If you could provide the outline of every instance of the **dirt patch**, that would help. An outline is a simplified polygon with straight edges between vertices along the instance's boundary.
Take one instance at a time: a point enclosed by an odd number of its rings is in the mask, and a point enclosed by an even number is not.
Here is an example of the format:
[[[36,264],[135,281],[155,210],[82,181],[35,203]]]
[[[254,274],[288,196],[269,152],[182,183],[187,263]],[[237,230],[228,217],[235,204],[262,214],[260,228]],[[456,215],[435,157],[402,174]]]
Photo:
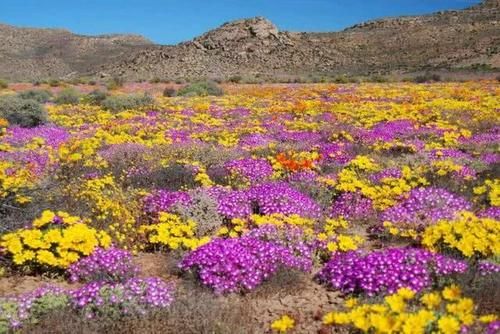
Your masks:
[[[293,333],[319,333],[322,327],[322,318],[324,314],[333,310],[342,308],[343,300],[339,292],[328,290],[314,281],[312,275],[304,275],[295,283],[295,287],[291,286],[285,291],[278,292],[274,295],[258,296],[252,300],[252,307],[254,310],[253,320],[258,322],[263,332],[268,331],[272,322],[285,314],[290,316],[295,319],[296,325]],[[263,288],[267,284],[273,285],[273,282],[265,282]]]
[[[53,285],[64,288],[72,288],[78,286],[75,284],[70,284],[61,278],[54,279],[50,278],[43,277],[27,276],[19,276],[15,275],[17,276],[12,276],[0,278],[0,297],[11,296],[28,293],[40,287],[49,285]]]
[[[140,253],[134,257],[134,262],[140,269],[140,277],[159,277],[166,280],[171,280],[176,277],[179,271],[177,264],[180,259],[180,257],[174,254],[167,254],[159,252],[154,253]]]

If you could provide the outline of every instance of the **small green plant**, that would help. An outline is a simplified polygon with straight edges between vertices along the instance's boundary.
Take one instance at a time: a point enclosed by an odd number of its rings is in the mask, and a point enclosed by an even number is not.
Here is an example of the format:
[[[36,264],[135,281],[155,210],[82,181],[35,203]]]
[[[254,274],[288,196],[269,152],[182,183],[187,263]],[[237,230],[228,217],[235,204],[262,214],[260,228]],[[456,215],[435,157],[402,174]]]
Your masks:
[[[240,83],[242,80],[243,79],[241,75],[233,75],[235,76],[231,76],[228,80],[229,82],[234,83]]]
[[[368,80],[369,82],[378,83],[386,83],[388,82],[388,78],[384,76],[380,75],[372,75]]]
[[[48,84],[52,87],[57,87],[61,85],[61,84],[60,80],[54,79],[52,79],[48,81]]]
[[[414,82],[417,83],[437,82],[441,81],[441,77],[437,74],[425,73],[425,74],[417,76],[414,78]]]
[[[166,97],[173,97],[177,95],[177,91],[174,88],[170,87],[166,87],[163,92],[163,96]]]
[[[108,90],[115,90],[124,86],[125,80],[123,77],[113,77],[107,82],[106,86]]]
[[[211,81],[200,81],[188,85],[178,90],[177,95],[182,96],[223,96],[224,92],[215,82]]]
[[[98,89],[96,89],[91,92],[83,97],[82,100],[85,103],[93,105],[101,105],[104,100],[108,97],[107,93]]]
[[[80,94],[73,88],[66,88],[59,93],[56,98],[55,101],[56,104],[78,104],[80,100]]]
[[[4,89],[8,88],[8,82],[2,79],[0,79],[0,89]]]
[[[155,102],[154,98],[147,94],[135,94],[131,95],[121,95],[109,96],[102,102],[102,106],[106,109],[115,112],[119,112],[124,110],[140,108],[146,107],[150,107],[154,106]]]
[[[42,105],[38,101],[31,99],[23,99],[16,96],[8,96],[0,99],[0,118],[5,118],[11,125],[18,125],[22,127],[33,127],[47,123],[47,114]]]
[[[46,90],[42,90],[36,89],[38,90],[29,90],[21,92],[18,95],[19,98],[24,99],[28,99],[34,100],[40,103],[45,103],[49,101],[52,97],[52,93]]]
[[[341,76],[339,76],[334,79],[334,82],[340,84],[345,84],[349,83],[349,80],[347,76],[343,75]]]

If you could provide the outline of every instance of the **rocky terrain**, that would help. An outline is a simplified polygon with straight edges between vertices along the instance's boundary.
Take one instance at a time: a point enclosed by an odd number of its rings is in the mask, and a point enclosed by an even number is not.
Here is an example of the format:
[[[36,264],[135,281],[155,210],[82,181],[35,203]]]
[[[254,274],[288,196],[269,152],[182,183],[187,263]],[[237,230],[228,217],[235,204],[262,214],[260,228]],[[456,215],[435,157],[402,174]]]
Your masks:
[[[267,77],[303,75],[337,75],[341,74],[364,75],[375,73],[396,73],[413,72],[432,69],[465,69],[477,67],[496,70],[500,65],[500,0],[486,0],[480,4],[464,10],[440,12],[431,15],[390,18],[362,23],[339,32],[325,33],[305,33],[281,31],[269,20],[259,17],[229,22],[190,41],[173,46],[157,46],[139,36],[108,36],[90,37],[73,35],[67,31],[28,29],[0,26],[0,39],[8,41],[0,46],[0,77],[11,79],[29,79],[53,77],[75,77],[84,75],[104,77],[109,76],[122,76],[128,79],[141,79],[164,78],[170,79],[203,77],[216,78],[226,78],[237,75],[266,78]]]

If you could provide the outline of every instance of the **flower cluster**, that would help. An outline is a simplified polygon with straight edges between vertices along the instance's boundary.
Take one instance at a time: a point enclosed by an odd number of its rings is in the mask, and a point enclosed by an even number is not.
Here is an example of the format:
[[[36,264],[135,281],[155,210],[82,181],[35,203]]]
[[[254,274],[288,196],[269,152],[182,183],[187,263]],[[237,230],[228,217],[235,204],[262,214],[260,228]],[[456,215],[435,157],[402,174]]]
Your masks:
[[[479,257],[483,257],[496,256],[500,255],[500,225],[497,220],[490,218],[479,218],[470,212],[464,211],[459,214],[454,220],[442,220],[432,226],[425,229],[422,236],[422,244],[432,250],[439,250],[443,251],[447,250],[457,252],[463,256],[469,258],[474,256]]]
[[[349,221],[363,221],[376,220],[377,213],[373,206],[372,200],[368,198],[363,197],[360,193],[355,193],[347,192],[340,195],[333,204],[331,214],[332,217],[342,217]]]
[[[23,325],[29,323],[34,324],[38,321],[40,317],[52,311],[68,305],[69,301],[68,297],[63,289],[53,286],[47,286],[36,289],[32,292],[15,297],[0,298],[0,332],[5,333],[11,330],[17,330]]]
[[[113,247],[106,249],[98,248],[89,256],[81,259],[77,262],[72,264],[68,269],[69,279],[72,282],[92,282],[96,281],[115,282],[121,282],[136,276],[139,270],[132,262],[132,255],[127,251]]]
[[[441,292],[432,292],[417,296],[413,290],[406,288],[400,288],[394,294],[385,297],[383,303],[367,304],[361,304],[356,300],[350,300],[346,303],[347,311],[339,312],[331,312],[325,315],[323,319],[324,324],[335,326],[348,326],[366,333],[374,332],[379,333],[426,333],[429,328],[434,329],[432,333],[447,334],[456,334],[466,332],[468,327],[476,324],[484,330],[497,318],[493,315],[479,316],[474,313],[475,304],[471,298],[461,297],[461,291],[455,286],[445,287]]]
[[[429,187],[427,188],[418,188],[411,191],[406,199],[392,207],[389,208],[381,214],[381,220],[385,222],[389,222],[399,227],[403,227],[413,229],[420,230],[442,219],[451,219],[459,212],[463,210],[470,210],[471,205],[467,200],[445,190],[439,188]]]
[[[21,229],[10,233],[5,234],[1,237],[0,244],[12,258],[13,262],[17,265],[29,264],[39,266],[51,268],[66,268],[71,264],[77,261],[83,256],[88,256],[98,247],[109,247],[111,243],[111,239],[107,233],[102,231],[98,231],[90,227],[78,218],[63,212],[54,213],[50,211],[45,211],[40,218],[34,220],[32,228]]]
[[[335,252],[340,251],[342,252],[355,250],[365,241],[361,236],[357,235],[352,236],[344,233],[340,233],[339,229],[348,229],[349,223],[343,218],[341,217],[336,219],[326,219],[325,223],[321,232],[317,234],[317,239],[319,242],[318,246],[331,252]]]
[[[164,190],[159,190],[145,197],[143,201],[143,209],[145,213],[155,216],[160,212],[168,212],[173,209],[175,205],[179,204],[184,205],[188,205],[191,199],[189,195],[185,192],[176,191],[176,192]]]
[[[252,183],[262,182],[269,178],[272,175],[273,171],[271,164],[267,160],[263,159],[257,159],[247,158],[227,162],[224,166],[232,175],[235,178],[242,177],[244,182]]]
[[[292,269],[305,269],[302,261],[287,248],[270,241],[265,241],[252,236],[244,236],[239,238],[221,239],[215,239],[188,254],[180,263],[180,268],[185,271],[194,270],[203,284],[211,288],[217,293],[242,292],[252,290],[261,284],[264,280],[268,279],[278,270],[283,268]]]
[[[370,296],[380,294],[393,293],[403,287],[408,287],[415,291],[419,291],[430,286],[438,276],[443,276],[458,273],[464,273],[467,269],[466,263],[421,249],[411,248],[393,248],[381,251],[376,251],[366,254],[356,251],[334,254],[330,261],[322,269],[318,275],[318,279],[333,288],[350,293],[365,293]]]
[[[144,314],[149,311],[156,309],[164,308],[170,305],[173,300],[173,288],[171,284],[165,282],[158,278],[133,278],[121,283],[91,282],[78,289],[70,291],[71,303],[74,308],[80,310],[89,318],[104,314],[108,316],[117,316],[137,314]]]
[[[310,217],[319,217],[321,212],[319,205],[310,198],[292,187],[286,183],[278,182],[273,183],[266,183],[255,186],[249,189],[248,194],[249,198],[255,205],[259,213],[266,215],[277,213],[288,215],[296,214],[301,216]]]
[[[283,315],[283,316],[276,320],[271,324],[271,329],[272,329],[278,332],[284,333],[291,329],[293,329],[295,325],[295,320],[290,317],[287,315]]]
[[[184,222],[179,216],[161,211],[157,223],[150,225],[142,225],[140,231],[145,234],[148,241],[152,244],[162,245],[174,250],[179,248],[194,249],[209,241],[209,237],[199,238],[195,237],[197,223],[191,220]]]

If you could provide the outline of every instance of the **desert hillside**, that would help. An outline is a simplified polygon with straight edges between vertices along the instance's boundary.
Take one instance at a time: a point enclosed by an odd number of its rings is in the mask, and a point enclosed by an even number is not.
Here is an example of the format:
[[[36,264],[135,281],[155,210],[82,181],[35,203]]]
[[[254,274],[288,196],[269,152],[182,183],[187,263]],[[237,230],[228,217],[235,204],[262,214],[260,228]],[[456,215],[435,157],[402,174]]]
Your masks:
[[[172,46],[155,45],[143,37],[131,35],[101,36],[96,37],[75,35],[64,30],[14,28],[10,26],[0,25],[0,39],[7,42],[0,45],[0,76],[9,79],[42,79],[50,77],[107,76],[121,76],[130,79],[205,77],[226,78],[236,75],[247,75],[263,77],[311,74],[330,75],[347,74],[362,75],[377,73],[409,72],[432,69],[464,69],[478,67],[493,70],[500,66],[499,46],[500,42],[500,13],[498,0],[487,0],[482,3],[464,10],[440,12],[430,15],[390,18],[362,23],[339,32],[325,33],[310,33],[281,31],[270,21],[261,17],[232,21],[189,41]]]

